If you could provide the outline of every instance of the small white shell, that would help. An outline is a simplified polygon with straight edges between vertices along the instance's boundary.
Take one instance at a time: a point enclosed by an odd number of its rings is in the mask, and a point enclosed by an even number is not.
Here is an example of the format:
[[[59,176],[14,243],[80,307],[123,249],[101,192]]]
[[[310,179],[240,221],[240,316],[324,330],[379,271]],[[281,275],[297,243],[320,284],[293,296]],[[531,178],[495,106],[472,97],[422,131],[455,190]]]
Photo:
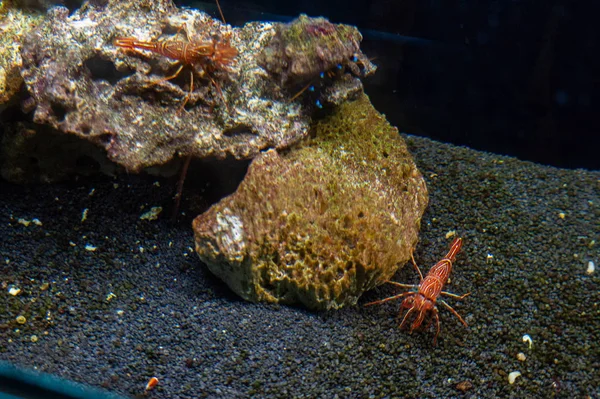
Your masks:
[[[586,274],[591,275],[594,273],[595,269],[595,265],[593,261],[589,261],[588,264],[586,272]]]
[[[508,376],[508,380],[509,384],[514,384],[515,381],[517,377],[521,376],[521,373],[518,371],[513,371],[515,372],[511,372]]]
[[[529,345],[529,349],[531,349],[533,344],[533,342],[530,336],[526,334],[522,337],[523,342],[527,342]]]

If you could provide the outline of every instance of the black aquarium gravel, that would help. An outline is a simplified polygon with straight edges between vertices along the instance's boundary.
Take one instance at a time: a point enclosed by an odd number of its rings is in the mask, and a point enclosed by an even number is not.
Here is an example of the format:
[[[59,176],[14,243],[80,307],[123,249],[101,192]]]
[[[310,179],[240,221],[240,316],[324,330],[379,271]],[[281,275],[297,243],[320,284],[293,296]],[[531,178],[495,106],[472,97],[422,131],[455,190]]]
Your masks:
[[[395,294],[396,288],[387,285],[371,291],[355,306],[328,313],[314,313],[298,308],[248,303],[240,300],[206,270],[193,251],[192,211],[189,207],[193,189],[186,185],[185,217],[173,224],[164,210],[156,221],[139,219],[152,207],[172,207],[173,180],[136,176],[87,180],[48,186],[17,186],[0,181],[0,359],[36,369],[131,397],[166,398],[381,398],[444,398],[461,397],[484,398],[598,398],[600,394],[600,273],[590,267],[600,262],[600,172],[557,169],[405,135],[430,189],[430,205],[423,219],[421,237],[414,256],[424,272],[446,253],[453,233],[464,238],[463,251],[458,256],[447,290],[457,294],[472,292],[464,301],[447,300],[471,325],[467,329],[449,312],[440,306],[441,332],[437,348],[432,346],[433,331],[409,333],[398,329],[398,302],[363,308],[364,303]],[[409,264],[396,275],[397,282],[418,283],[417,275]],[[151,376],[160,382],[151,392],[143,393]],[[522,373],[510,384],[509,373]]]

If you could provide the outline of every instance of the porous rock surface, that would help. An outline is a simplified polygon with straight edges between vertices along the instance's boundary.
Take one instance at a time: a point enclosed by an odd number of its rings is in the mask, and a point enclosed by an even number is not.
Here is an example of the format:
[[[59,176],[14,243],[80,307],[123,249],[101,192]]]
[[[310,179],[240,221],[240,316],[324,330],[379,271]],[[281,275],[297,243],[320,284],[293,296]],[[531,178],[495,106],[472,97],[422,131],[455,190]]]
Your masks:
[[[354,98],[363,92],[362,78],[373,74],[377,68],[360,50],[362,36],[356,27],[340,24],[333,24],[323,17],[311,18],[303,14],[287,24],[276,24],[274,28],[275,32],[265,48],[258,54],[258,64],[270,73],[282,86],[295,93],[306,91],[309,86],[314,94],[312,98],[313,104],[319,103],[323,106],[337,106],[346,100]],[[309,100],[303,103],[311,105]]]
[[[33,100],[34,122],[48,125],[65,133],[74,134],[106,149],[109,158],[131,171],[165,163],[175,156],[213,157],[222,158],[231,155],[239,159],[251,158],[266,148],[284,149],[307,135],[311,112],[298,101],[290,101],[291,93],[257,63],[257,56],[275,34],[275,23],[250,23],[240,28],[233,28],[196,10],[176,8],[170,0],[138,0],[128,1],[109,0],[102,2],[87,2],[71,16],[65,7],[52,8],[43,23],[24,38],[22,51],[23,65],[21,72]],[[177,78],[164,80],[178,69],[176,62],[162,55],[140,50],[129,50],[115,46],[115,38],[130,37],[143,41],[174,41],[187,42],[188,38],[195,43],[229,43],[239,52],[233,65],[218,67],[208,73],[201,63],[185,67]],[[182,105],[191,85],[191,73],[194,77],[193,89],[183,111]]]
[[[212,272],[226,282],[232,290],[247,300],[300,304],[313,309],[329,309],[355,303],[362,293],[390,279],[400,265],[409,259],[411,251],[416,244],[420,221],[428,200],[426,185],[398,132],[372,106],[364,93],[358,100],[344,103],[330,116],[312,126],[313,139],[303,146],[287,153],[270,150],[259,155],[252,162],[246,176],[235,193],[225,198],[194,220],[196,251]]]
[[[36,11],[19,9],[9,2],[0,0],[0,105],[4,104],[11,100],[19,90],[23,82],[20,72],[22,61],[20,53],[20,42],[25,33],[35,28],[36,24],[42,19],[42,15]]]
[[[57,7],[50,10],[45,22],[25,38],[22,51],[23,61],[22,75],[35,102],[34,121],[92,141],[106,149],[109,158],[132,171],[167,162],[175,155],[201,157],[224,157],[230,154],[237,158],[248,158],[268,147],[280,148],[306,135],[308,119],[297,106],[275,101],[267,95],[271,81],[261,76],[266,74],[253,60],[251,50],[270,36],[258,33],[265,26],[252,23],[241,29],[233,29],[197,10],[177,9],[170,0],[146,1],[123,1],[111,0],[102,6],[86,3],[70,17],[66,8]],[[173,40],[187,42],[187,36],[198,42],[230,39],[231,43],[239,52],[235,66],[215,72],[210,78],[202,74],[202,65],[194,66],[195,83],[185,110],[180,109],[191,82],[191,67],[186,68],[177,79],[162,80],[177,70],[176,62],[159,54],[128,50],[114,46],[114,39],[121,37],[132,37],[142,41]]]
[[[356,27],[340,24],[333,24],[323,17],[311,18],[303,14],[288,24],[276,24],[275,33],[270,41],[260,54],[258,60],[259,64],[278,78],[282,85],[301,84],[313,79],[321,73],[339,68],[348,67],[354,75],[360,76],[372,74],[376,68],[360,51],[360,44],[362,36]],[[362,65],[362,71],[357,64]]]

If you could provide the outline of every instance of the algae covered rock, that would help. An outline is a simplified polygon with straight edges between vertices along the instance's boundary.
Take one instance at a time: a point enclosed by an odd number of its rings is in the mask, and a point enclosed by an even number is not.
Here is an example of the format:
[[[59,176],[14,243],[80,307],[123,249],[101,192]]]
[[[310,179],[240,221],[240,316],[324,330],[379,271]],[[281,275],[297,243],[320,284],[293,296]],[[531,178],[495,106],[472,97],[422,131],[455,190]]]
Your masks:
[[[0,105],[8,102],[19,90],[23,82],[20,72],[22,61],[20,53],[21,47],[21,38],[29,31],[33,29],[43,19],[42,15],[34,11],[28,10],[21,10],[9,2],[0,0]]]
[[[313,125],[314,138],[304,146],[284,154],[271,150],[261,154],[252,161],[246,176],[235,193],[225,198],[194,220],[196,251],[212,272],[226,282],[232,290],[247,300],[301,304],[313,309],[329,309],[355,303],[362,293],[389,279],[408,258],[417,241],[421,217],[428,200],[426,185],[398,132],[371,105],[364,93],[358,100],[344,103],[329,117]]]
[[[281,24],[253,22],[236,29],[197,10],[176,7],[171,0],[133,1],[108,0],[100,2],[87,2],[71,15],[65,7],[53,7],[36,29],[24,36],[21,54],[23,59],[21,73],[31,98],[30,105],[35,123],[48,125],[61,132],[79,137],[105,149],[109,159],[132,171],[166,163],[175,157],[250,159],[268,148],[284,149],[306,137],[310,124],[312,110],[293,96],[296,91],[285,87],[258,63],[260,51],[271,43]],[[341,70],[328,82],[326,94],[333,99],[345,98],[363,88],[359,79]],[[174,47],[196,46],[199,59],[188,63],[177,73],[182,63],[177,60],[156,52],[131,48],[131,42],[146,48],[156,42],[171,42],[168,53],[177,58]],[[328,63],[317,64],[326,69],[359,51],[357,39],[361,36],[355,28],[336,25],[336,31],[355,32],[342,43],[352,43],[340,56],[339,45],[326,53]],[[229,49],[236,54],[231,63],[224,61],[217,49]],[[295,47],[288,59],[298,64],[305,54]],[[311,42],[320,49],[332,40],[322,35]],[[296,35],[301,34],[301,29],[312,29],[311,19],[304,18],[305,24],[296,26]],[[310,74],[318,74],[320,70],[312,68]]]
[[[274,25],[267,23],[250,23],[240,28],[233,28],[197,10],[176,7],[171,0],[133,1],[108,0],[103,2],[88,2],[72,14],[64,7],[53,7],[43,22],[23,39],[21,73],[32,99],[33,122],[49,125],[57,130],[89,141],[105,149],[109,159],[132,171],[163,164],[178,156],[248,159],[267,148],[284,148],[306,136],[311,118],[298,102],[291,103],[273,79],[256,63],[256,55],[274,33]],[[184,67],[179,75],[171,79],[181,65],[178,61],[154,52],[118,47],[118,39],[146,42],[169,41],[183,46],[191,40],[193,44],[221,48],[226,43],[236,49],[237,54],[232,65],[223,65],[208,58]]]
[[[284,24],[276,24],[274,34],[258,56],[258,64],[271,74],[282,86],[295,93],[301,93],[309,87],[316,95],[312,102],[322,105],[336,106],[349,99],[354,98],[364,91],[360,78],[373,74],[377,68],[360,50],[362,36],[356,27],[342,24],[334,24],[322,17],[312,18],[302,14],[291,22]]]
[[[260,65],[279,79],[282,85],[301,84],[311,80],[324,72],[340,67],[347,66],[356,76],[365,76],[374,72],[376,68],[364,55],[360,50],[360,44],[362,36],[356,27],[342,24],[333,24],[323,17],[311,18],[303,14],[296,19],[286,24],[277,24],[275,34],[259,56],[258,61]],[[364,71],[360,70],[357,63],[364,67]]]

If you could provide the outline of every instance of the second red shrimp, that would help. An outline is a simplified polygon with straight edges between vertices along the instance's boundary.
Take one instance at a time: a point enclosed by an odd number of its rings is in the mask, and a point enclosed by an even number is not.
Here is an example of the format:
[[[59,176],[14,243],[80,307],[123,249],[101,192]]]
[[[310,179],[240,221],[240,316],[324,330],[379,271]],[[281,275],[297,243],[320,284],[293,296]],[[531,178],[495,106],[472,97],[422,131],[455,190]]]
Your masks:
[[[209,41],[194,41],[189,37],[185,23],[180,28],[177,33],[183,29],[186,32],[187,42],[176,40],[154,41],[141,41],[133,37],[121,37],[114,40],[114,45],[128,50],[146,50],[166,57],[177,61],[181,64],[177,71],[171,75],[158,80],[158,82],[171,80],[179,75],[185,65],[189,65],[193,67],[200,67],[203,73],[206,74],[215,87],[227,108],[228,108],[222,90],[215,80],[212,75],[216,70],[225,69],[233,63],[238,52],[230,43],[230,39],[228,35],[225,38],[219,39],[214,38]],[[186,96],[180,109],[183,110],[194,89],[194,75],[192,71],[190,74],[190,88],[187,96]],[[216,1],[223,23],[225,22],[218,0]]]
[[[209,42],[195,42],[191,41],[187,42],[173,40],[161,41],[141,41],[131,37],[125,38],[118,38],[114,40],[114,44],[119,47],[131,50],[137,49],[150,51],[181,62],[182,65],[176,74],[183,68],[183,65],[200,65],[204,68],[213,69],[231,65],[237,55],[237,50],[231,46],[228,39],[220,42],[215,39]]]
[[[185,24],[180,27],[178,32],[183,29],[186,32],[187,42],[173,40],[169,41],[140,41],[133,37],[118,38],[113,41],[116,46],[131,50],[136,49],[147,50],[164,56],[174,60],[179,61],[183,64],[171,78],[177,76],[185,64],[195,66],[199,64],[205,69],[214,69],[220,67],[225,67],[231,65],[238,53],[236,49],[230,45],[229,36],[221,42],[215,39],[207,42],[198,42],[191,40],[187,32]],[[216,4],[223,23],[226,23],[219,1],[216,0]]]

